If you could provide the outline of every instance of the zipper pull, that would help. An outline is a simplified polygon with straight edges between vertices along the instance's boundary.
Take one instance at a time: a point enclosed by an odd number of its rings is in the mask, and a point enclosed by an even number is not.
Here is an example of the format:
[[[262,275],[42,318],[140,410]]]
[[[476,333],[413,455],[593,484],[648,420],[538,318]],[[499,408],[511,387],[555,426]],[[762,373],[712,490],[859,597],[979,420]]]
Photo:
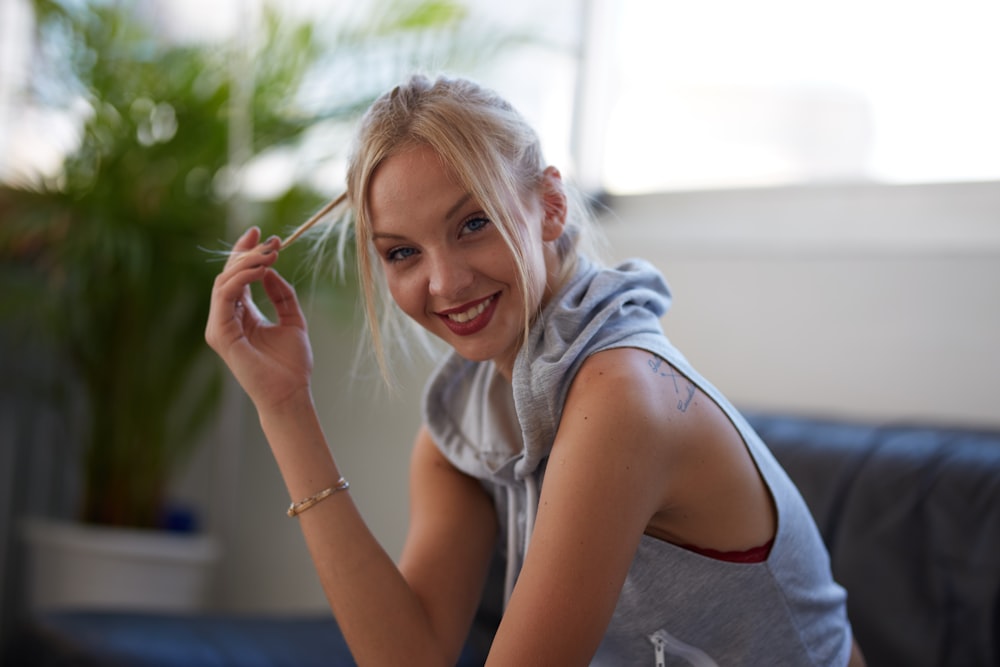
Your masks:
[[[666,630],[661,628],[648,637],[655,648],[655,667],[666,667],[666,657],[668,653],[675,658],[679,658],[693,667],[718,667],[717,663],[703,651],[672,636]]]
[[[665,667],[665,649],[666,641],[663,635],[665,633],[662,629],[659,630],[649,637],[654,647],[655,655],[655,667]]]

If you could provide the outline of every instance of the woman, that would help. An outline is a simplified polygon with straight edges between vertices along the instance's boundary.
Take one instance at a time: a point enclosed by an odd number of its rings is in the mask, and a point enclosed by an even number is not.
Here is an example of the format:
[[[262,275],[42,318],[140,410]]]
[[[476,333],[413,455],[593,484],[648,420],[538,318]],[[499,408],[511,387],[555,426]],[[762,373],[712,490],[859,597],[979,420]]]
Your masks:
[[[535,134],[506,102],[469,81],[416,77],[377,100],[363,119],[348,171],[346,202],[351,208],[359,268],[375,350],[385,371],[382,341],[387,316],[377,316],[377,284],[388,288],[384,301],[453,348],[426,384],[424,415],[411,455],[411,525],[398,567],[381,549],[359,516],[320,427],[310,391],[311,352],[302,313],[292,288],[271,268],[282,245],[252,229],[240,239],[215,285],[206,337],[251,397],[286,484],[329,603],[359,664],[453,665],[468,633],[498,539],[507,563],[505,610],[489,654],[490,665],[861,664],[845,613],[845,593],[832,579],[826,552],[806,507],[783,471],[740,415],[668,342],[658,324],[671,299],[660,274],[639,260],[610,270],[588,257],[583,216],[572,204],[558,171],[545,165]],[[250,298],[250,284],[260,281],[275,308],[277,323],[265,322]]]

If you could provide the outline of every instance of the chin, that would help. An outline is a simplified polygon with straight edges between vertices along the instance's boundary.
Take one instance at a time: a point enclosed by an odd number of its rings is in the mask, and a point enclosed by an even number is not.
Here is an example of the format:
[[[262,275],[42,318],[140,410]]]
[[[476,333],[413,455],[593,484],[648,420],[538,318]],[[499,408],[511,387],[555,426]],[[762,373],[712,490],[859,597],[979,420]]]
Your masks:
[[[484,362],[501,360],[508,356],[510,348],[498,349],[494,346],[474,345],[450,344],[453,350],[461,357],[471,362]]]

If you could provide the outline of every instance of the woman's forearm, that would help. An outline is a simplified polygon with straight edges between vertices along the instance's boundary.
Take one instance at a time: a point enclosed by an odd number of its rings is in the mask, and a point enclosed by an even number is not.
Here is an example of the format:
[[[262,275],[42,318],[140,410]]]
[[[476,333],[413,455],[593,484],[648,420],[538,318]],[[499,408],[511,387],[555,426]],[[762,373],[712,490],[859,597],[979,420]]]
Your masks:
[[[423,606],[392,560],[370,532],[347,491],[340,491],[328,497],[297,516],[327,599],[358,664],[444,665],[449,662],[449,650],[438,642]],[[276,407],[259,411],[261,424],[276,459],[292,501],[297,502],[335,484],[341,475],[330,452],[310,396],[306,392]]]

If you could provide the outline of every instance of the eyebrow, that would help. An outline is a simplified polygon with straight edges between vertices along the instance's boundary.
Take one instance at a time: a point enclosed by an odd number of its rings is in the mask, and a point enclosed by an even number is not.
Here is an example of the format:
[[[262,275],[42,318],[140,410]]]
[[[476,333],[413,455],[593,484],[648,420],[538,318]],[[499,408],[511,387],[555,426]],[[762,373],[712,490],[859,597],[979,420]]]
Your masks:
[[[444,220],[451,220],[471,199],[471,194],[465,193],[460,197],[458,201],[449,208],[445,215]],[[381,239],[404,239],[406,235],[384,232],[374,232],[372,235],[372,240]]]

